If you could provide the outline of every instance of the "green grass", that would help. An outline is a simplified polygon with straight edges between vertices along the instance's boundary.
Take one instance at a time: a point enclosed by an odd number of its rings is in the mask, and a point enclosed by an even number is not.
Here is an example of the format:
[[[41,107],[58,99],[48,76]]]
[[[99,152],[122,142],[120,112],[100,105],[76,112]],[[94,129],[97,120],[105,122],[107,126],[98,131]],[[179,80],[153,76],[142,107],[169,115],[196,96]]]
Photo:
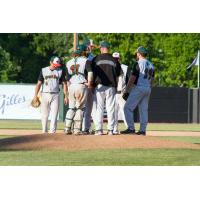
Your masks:
[[[17,136],[5,135],[0,135],[0,139],[10,138],[15,137]]]
[[[157,131],[200,131],[200,127],[199,124],[182,124],[164,123],[149,123],[147,129],[147,131],[152,131],[150,130]],[[41,121],[39,120],[0,120],[0,129],[41,129]],[[58,129],[64,129],[64,122],[60,121],[58,123]],[[122,130],[125,128],[124,124],[122,123],[119,124],[119,129]],[[139,129],[139,125],[137,122],[136,124],[136,128],[137,130]],[[106,130],[106,124],[105,122],[104,127]]]
[[[125,149],[123,150],[103,150],[81,151],[72,152],[60,151],[0,151],[0,165],[3,166],[200,166],[200,150],[180,149]]]
[[[158,138],[163,139],[168,139],[178,141],[187,142],[195,144],[200,144],[200,137],[185,136],[163,136]]]

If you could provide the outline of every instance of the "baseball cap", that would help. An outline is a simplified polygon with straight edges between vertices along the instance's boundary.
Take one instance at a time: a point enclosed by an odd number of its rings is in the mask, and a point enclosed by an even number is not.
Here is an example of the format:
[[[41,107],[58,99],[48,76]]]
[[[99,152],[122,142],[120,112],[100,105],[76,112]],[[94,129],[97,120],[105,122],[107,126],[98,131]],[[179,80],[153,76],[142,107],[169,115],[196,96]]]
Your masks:
[[[83,51],[81,46],[79,44],[74,52],[76,54],[81,54],[82,52]]]
[[[115,58],[119,58],[120,56],[121,55],[117,52],[115,52],[111,55]]]
[[[84,45],[89,46],[90,44],[90,40],[89,39],[84,41]]]
[[[146,48],[143,47],[143,46],[139,46],[141,47],[138,47],[136,52],[144,54],[147,54],[148,53],[146,49]]]
[[[50,60],[50,62],[52,62],[54,67],[60,67],[61,66],[61,62],[59,57],[55,56],[52,56]]]
[[[100,44],[100,47],[104,47],[109,48],[110,46],[110,44],[108,42],[104,41],[103,40]]]
[[[83,51],[86,51],[87,50],[87,46],[84,44],[80,44],[82,45],[78,45],[77,49],[79,49]]]

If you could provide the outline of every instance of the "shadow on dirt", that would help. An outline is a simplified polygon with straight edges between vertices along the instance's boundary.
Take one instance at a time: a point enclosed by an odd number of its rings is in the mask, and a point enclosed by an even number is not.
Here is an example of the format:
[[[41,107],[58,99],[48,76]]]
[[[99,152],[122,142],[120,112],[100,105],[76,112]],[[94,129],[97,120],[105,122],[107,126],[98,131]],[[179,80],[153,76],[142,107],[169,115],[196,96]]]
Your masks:
[[[46,140],[47,138],[45,137],[51,137],[47,135],[44,136],[44,134],[34,134],[36,135],[31,135],[19,136],[7,138],[0,139],[0,151],[5,150],[14,150],[16,149],[12,147],[15,147],[17,144],[17,146],[21,145],[26,144],[26,145],[31,144],[35,142],[42,142]],[[18,148],[17,150],[19,150]]]

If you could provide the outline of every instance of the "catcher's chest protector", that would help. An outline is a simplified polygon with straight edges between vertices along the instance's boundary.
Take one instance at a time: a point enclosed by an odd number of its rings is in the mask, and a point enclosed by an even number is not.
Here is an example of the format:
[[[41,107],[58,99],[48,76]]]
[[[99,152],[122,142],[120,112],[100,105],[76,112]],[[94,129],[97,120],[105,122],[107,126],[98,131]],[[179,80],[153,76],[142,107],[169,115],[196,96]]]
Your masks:
[[[84,73],[85,71],[85,67],[87,59],[88,58],[82,57],[77,57],[79,58],[74,58],[67,62],[67,70],[69,75],[71,75],[70,82],[73,84],[82,83],[86,82],[85,73]]]

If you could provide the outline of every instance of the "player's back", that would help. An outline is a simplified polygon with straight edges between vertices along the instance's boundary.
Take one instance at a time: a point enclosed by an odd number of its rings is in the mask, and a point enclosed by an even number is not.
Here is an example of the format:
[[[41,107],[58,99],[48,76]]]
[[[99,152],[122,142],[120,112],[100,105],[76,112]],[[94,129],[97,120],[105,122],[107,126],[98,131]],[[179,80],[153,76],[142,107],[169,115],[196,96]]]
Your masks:
[[[87,59],[86,57],[75,57],[77,58],[73,58],[67,62],[66,66],[67,68],[67,72],[70,77],[71,77],[69,81],[73,84],[78,84],[82,83],[87,82],[85,76],[85,67]]]
[[[121,67],[119,63],[113,58],[111,54],[107,53],[105,53],[97,56],[93,59],[93,63],[94,79],[96,85],[101,84],[105,86],[116,87],[117,85],[117,80],[116,82],[117,76],[119,76],[121,71]]]
[[[137,87],[138,86],[150,87],[151,85],[151,80],[153,76],[154,71],[154,67],[152,63],[146,59],[144,58],[145,59],[140,59],[138,62],[139,71],[139,75],[137,83]]]

